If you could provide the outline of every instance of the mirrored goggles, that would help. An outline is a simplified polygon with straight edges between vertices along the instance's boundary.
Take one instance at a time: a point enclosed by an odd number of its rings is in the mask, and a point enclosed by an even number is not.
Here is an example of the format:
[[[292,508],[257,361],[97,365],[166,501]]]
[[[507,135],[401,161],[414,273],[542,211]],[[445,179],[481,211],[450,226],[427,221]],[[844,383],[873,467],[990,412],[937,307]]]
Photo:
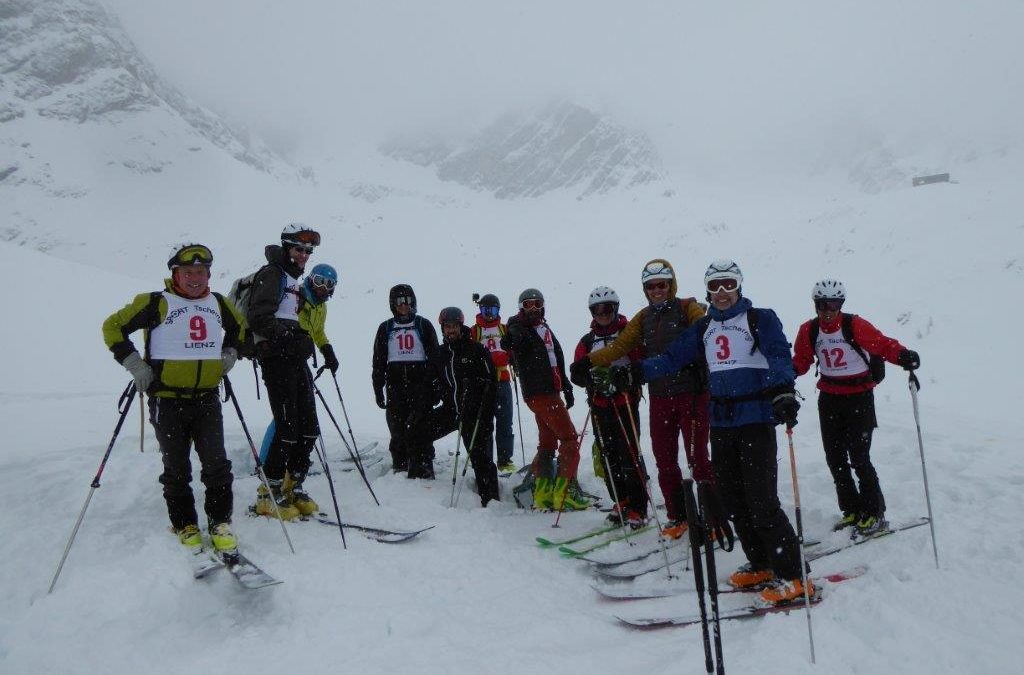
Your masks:
[[[311,283],[314,288],[322,288],[330,291],[334,289],[337,283],[336,280],[320,274],[313,274],[310,279]]]
[[[177,252],[171,262],[171,267],[175,267],[185,265],[193,265],[198,264],[207,266],[212,265],[213,259],[212,251],[204,245],[197,244],[188,246]]]
[[[590,307],[590,311],[593,316],[616,315],[618,310],[618,305],[615,303],[599,303]]]
[[[526,299],[521,302],[521,308],[526,309],[543,308],[544,305],[543,300],[537,299]]]
[[[303,230],[298,232],[288,234],[286,241],[289,243],[301,243],[308,244],[312,246],[320,246],[321,240],[319,233],[313,230]]]
[[[489,319],[494,319],[499,317],[500,311],[500,307],[496,306],[480,306],[480,312],[483,317]]]
[[[288,245],[295,250],[310,255],[314,252],[316,246],[312,245],[299,244],[292,242],[288,242]]]
[[[395,306],[407,305],[412,306],[414,305],[414,299],[410,296],[399,296],[395,298]]]
[[[844,304],[844,300],[840,299],[816,299],[814,302],[816,310],[823,311],[836,312],[840,310]]]
[[[706,285],[708,292],[715,293],[721,290],[728,292],[735,291],[739,286],[737,279],[727,278],[722,279],[712,279],[708,281]]]

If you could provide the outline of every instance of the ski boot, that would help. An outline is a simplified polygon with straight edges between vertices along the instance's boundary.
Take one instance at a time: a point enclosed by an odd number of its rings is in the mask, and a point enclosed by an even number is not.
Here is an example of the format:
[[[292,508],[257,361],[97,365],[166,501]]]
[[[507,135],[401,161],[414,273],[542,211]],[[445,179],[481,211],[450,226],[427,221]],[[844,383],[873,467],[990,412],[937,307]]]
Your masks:
[[[661,531],[661,535],[666,538],[676,540],[681,538],[688,531],[688,525],[685,521],[677,520],[670,520]]]
[[[213,547],[218,554],[227,559],[237,557],[237,539],[232,531],[229,521],[209,525],[208,530]]]
[[[508,461],[499,465],[497,468],[498,473],[505,475],[509,475],[515,472],[517,469],[516,465],[512,461]]]
[[[196,524],[188,524],[175,532],[178,537],[181,544],[190,550],[193,554],[197,554],[203,552],[203,543],[200,531]]]
[[[271,491],[269,495],[264,485],[259,486],[257,499],[254,509],[256,514],[274,518],[278,518],[278,512],[282,520],[290,521],[300,517],[300,511],[292,505],[288,495],[283,491],[283,479],[273,480],[267,479]]]
[[[552,501],[552,492],[553,490],[552,479],[544,477],[538,477],[535,481],[533,489],[533,508],[536,510],[549,510],[553,508]]]
[[[856,525],[861,517],[855,513],[844,513],[843,517],[836,522],[833,527],[833,531],[841,531],[847,527]]]
[[[855,535],[865,537],[875,535],[888,529],[888,524],[884,517],[865,514],[862,515],[856,524],[856,528]]]
[[[741,589],[747,589],[754,588],[766,584],[774,579],[774,574],[772,570],[768,569],[755,569],[751,563],[746,563],[730,576],[728,581],[734,588]]]
[[[569,479],[562,477],[558,477],[555,481],[551,496],[551,509],[560,511],[567,510],[585,510],[591,506],[592,502],[587,498],[577,489],[571,489]]]
[[[318,512],[319,508],[318,504],[314,501],[304,489],[303,485],[304,481],[304,477],[294,478],[288,473],[286,473],[284,484],[284,492],[289,498],[291,503],[299,512],[303,516],[308,516]]]
[[[804,599],[804,587],[801,577],[787,581],[776,580],[763,590],[760,597],[763,601],[772,605],[791,604],[798,604]],[[809,598],[814,598],[816,591],[813,581],[808,577],[807,582],[807,594]]]

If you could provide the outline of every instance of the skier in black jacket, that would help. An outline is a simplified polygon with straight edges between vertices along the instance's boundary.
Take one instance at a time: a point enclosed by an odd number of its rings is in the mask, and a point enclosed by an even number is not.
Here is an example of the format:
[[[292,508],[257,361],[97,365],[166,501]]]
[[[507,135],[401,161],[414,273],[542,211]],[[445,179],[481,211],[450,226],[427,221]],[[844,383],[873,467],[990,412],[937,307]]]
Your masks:
[[[246,320],[254,333],[255,347],[275,422],[275,434],[268,451],[264,469],[272,495],[266,495],[263,486],[259,488],[255,509],[258,514],[290,520],[302,514],[315,512],[319,508],[302,486],[310,466],[311,451],[320,432],[317,417],[311,376],[306,361],[314,352],[314,343],[308,332],[299,326],[299,314],[305,301],[300,281],[309,257],[320,243],[320,234],[302,223],[291,223],[282,230],[280,246],[268,245],[265,250],[267,264],[254,275]],[[291,480],[287,490],[284,483],[286,470]],[[275,510],[271,497],[278,506]]]
[[[410,284],[398,284],[390,289],[389,302],[393,317],[381,323],[375,336],[372,366],[372,383],[378,407],[386,410],[386,419],[391,434],[390,449],[393,471],[407,471],[407,478],[434,478],[433,462],[434,451],[428,414],[441,398],[441,387],[437,371],[438,343],[436,331],[428,320],[416,314],[416,296]]]
[[[441,376],[444,406],[438,413],[439,422],[435,424],[434,439],[440,438],[461,427],[461,436],[474,471],[482,506],[486,507],[489,501],[499,499],[497,468],[492,458],[488,440],[492,435],[497,383],[495,369],[487,348],[473,340],[462,311],[454,306],[441,310],[438,321],[442,331],[443,341],[438,353],[437,369]]]

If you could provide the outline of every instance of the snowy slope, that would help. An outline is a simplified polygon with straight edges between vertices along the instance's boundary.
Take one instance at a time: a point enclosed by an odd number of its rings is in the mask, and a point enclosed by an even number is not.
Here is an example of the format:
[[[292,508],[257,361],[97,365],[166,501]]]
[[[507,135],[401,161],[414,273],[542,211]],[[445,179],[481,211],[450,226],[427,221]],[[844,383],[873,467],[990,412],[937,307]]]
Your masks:
[[[810,288],[822,275],[843,278],[851,295],[847,306],[922,354],[922,420],[941,564],[936,571],[925,527],[816,562],[816,574],[869,564],[867,576],[838,586],[813,614],[819,666],[809,665],[803,616],[777,616],[722,627],[729,672],[794,673],[1008,673],[1020,670],[1024,489],[1015,338],[1024,325],[1012,303],[1024,290],[1024,230],[1019,213],[1020,145],[964,147],[960,140],[921,146],[899,137],[881,149],[838,156],[814,173],[788,171],[748,178],[673,166],[674,195],[652,186],[576,199],[572,190],[553,190],[530,200],[501,200],[437,178],[431,171],[369,152],[318,168],[320,183],[277,180],[207,145],[199,153],[180,149],[189,130],[166,117],[127,116],[115,125],[47,121],[30,114],[3,122],[5,148],[32,142],[33,172],[49,163],[53,183],[1,181],[0,285],[14,291],[0,339],[7,362],[0,384],[1,484],[0,673],[265,672],[455,673],[547,671],[701,673],[703,653],[698,630],[630,631],[617,624],[614,614],[696,610],[695,594],[625,605],[599,599],[587,568],[534,545],[534,537],[580,532],[601,519],[596,512],[565,515],[560,530],[551,530],[552,516],[517,511],[504,481],[501,501],[482,511],[470,490],[449,510],[452,437],[437,444],[437,482],[407,481],[378,469],[370,472],[380,509],[354,474],[335,474],[344,520],[401,527],[438,525],[413,542],[388,547],[349,531],[346,551],[336,530],[308,522],[289,527],[297,553],[291,556],[276,524],[243,516],[255,493],[245,438],[231,408],[224,408],[228,448],[236,467],[236,526],[244,549],[285,584],[255,592],[243,591],[224,573],[196,583],[169,533],[159,486],[160,457],[148,428],[144,453],[138,452],[139,412],[133,406],[54,594],[45,592],[113,429],[117,396],[129,379],[101,344],[100,322],[138,292],[159,288],[168,249],[181,238],[206,241],[215,249],[215,289],[254,268],[284,222],[305,219],[325,234],[314,260],[335,263],[342,275],[326,326],[341,358],[340,382],[359,443],[387,442],[387,427],[369,392],[372,332],[387,315],[386,289],[399,281],[415,285],[425,317],[452,303],[469,312],[471,292],[496,292],[509,307],[521,289],[535,285],[546,293],[550,323],[567,350],[587,328],[586,293],[600,283],[617,288],[627,314],[642,306],[639,271],[647,259],[664,255],[676,265],[684,293],[699,295],[702,271],[710,259],[730,255],[742,265],[754,304],[776,307],[790,337],[811,313]],[[920,462],[905,375],[892,367],[877,394],[879,422],[873,453],[893,519],[925,515]],[[836,513],[834,492],[820,445],[812,382],[807,376],[797,383],[807,397],[795,437],[807,535],[823,536]],[[270,417],[265,399],[257,401],[248,362],[232,374],[249,427],[258,439]],[[174,131],[143,153],[161,171],[138,171],[104,159],[143,151],[131,140],[156,129]],[[911,189],[908,177],[920,170],[950,170],[957,182]],[[792,492],[782,445],[779,492],[791,514]],[[330,493],[322,475],[308,485],[323,508],[330,511]],[[342,456],[341,441],[322,415],[329,458]],[[537,440],[531,419],[523,415],[527,457]],[[593,492],[603,490],[584,460],[580,478]],[[718,560],[723,576],[741,561],[735,552]],[[924,36],[906,48],[927,50]],[[338,412],[331,386],[323,392]]]

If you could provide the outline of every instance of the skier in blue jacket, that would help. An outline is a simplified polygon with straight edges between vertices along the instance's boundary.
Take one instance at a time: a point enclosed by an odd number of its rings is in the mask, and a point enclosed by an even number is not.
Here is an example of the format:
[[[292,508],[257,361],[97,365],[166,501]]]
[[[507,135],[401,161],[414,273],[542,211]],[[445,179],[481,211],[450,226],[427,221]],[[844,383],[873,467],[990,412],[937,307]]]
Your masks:
[[[717,489],[749,561],[730,577],[730,584],[740,588],[766,586],[761,596],[770,603],[788,602],[803,596],[799,544],[793,528],[778,499],[776,423],[794,427],[799,404],[794,395],[794,374],[791,352],[780,321],[772,309],[754,308],[750,300],[742,296],[742,272],[732,260],[715,260],[705,273],[709,315],[686,330],[660,355],[632,365],[614,369],[607,375],[613,387],[631,386],[671,374],[704,358],[710,371],[710,438]],[[813,594],[813,586],[808,578],[808,592]]]

